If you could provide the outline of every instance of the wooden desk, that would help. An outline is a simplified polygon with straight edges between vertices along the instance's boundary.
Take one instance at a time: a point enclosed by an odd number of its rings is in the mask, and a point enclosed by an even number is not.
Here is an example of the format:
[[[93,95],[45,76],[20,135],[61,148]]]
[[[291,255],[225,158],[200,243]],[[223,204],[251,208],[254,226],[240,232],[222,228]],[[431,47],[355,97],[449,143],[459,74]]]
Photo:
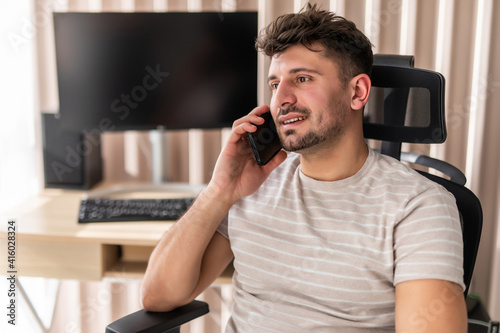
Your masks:
[[[19,276],[31,276],[64,279],[91,280],[100,280],[104,277],[135,278],[142,278],[151,252],[165,231],[169,229],[175,222],[114,222],[81,224],[77,222],[78,211],[83,192],[79,191],[52,189],[46,189],[40,194],[29,199],[5,213],[1,220],[4,224],[0,231],[0,239],[3,244],[7,237],[7,219],[15,219],[17,226],[16,262]],[[228,269],[215,283],[231,283],[232,270]],[[1,272],[6,272],[7,256],[3,256]]]

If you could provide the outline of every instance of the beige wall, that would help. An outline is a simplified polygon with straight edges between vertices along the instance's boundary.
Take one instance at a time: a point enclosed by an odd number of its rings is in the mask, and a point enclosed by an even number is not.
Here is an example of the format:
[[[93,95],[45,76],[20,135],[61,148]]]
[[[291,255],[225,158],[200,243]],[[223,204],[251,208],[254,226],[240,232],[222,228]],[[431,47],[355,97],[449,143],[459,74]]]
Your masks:
[[[327,9],[332,9],[352,20],[369,36],[375,46],[374,53],[415,54],[417,67],[439,71],[446,76],[446,103],[448,127],[447,143],[430,149],[432,155],[450,162],[464,171],[468,177],[468,185],[481,199],[484,211],[484,224],[482,241],[471,292],[479,294],[486,302],[494,319],[500,318],[500,231],[498,227],[500,216],[500,179],[497,172],[500,159],[498,123],[500,125],[500,62],[500,22],[500,2],[493,0],[331,0],[315,1]],[[47,1],[56,10],[81,11],[124,11],[207,10],[258,10],[261,28],[282,13],[296,11],[306,2],[297,0],[104,0],[58,0],[48,1],[36,0],[38,13],[47,12]],[[219,131],[185,131],[165,134],[167,160],[174,161],[163,171],[166,179],[178,181],[208,182],[223,136]],[[104,135],[105,176],[107,180],[149,180],[150,144],[146,133],[112,133]],[[39,74],[40,111],[58,110],[57,89],[51,24],[40,27],[37,37]],[[263,84],[269,60],[259,56],[259,104],[269,100],[269,93]],[[197,153],[190,156],[189,150]]]

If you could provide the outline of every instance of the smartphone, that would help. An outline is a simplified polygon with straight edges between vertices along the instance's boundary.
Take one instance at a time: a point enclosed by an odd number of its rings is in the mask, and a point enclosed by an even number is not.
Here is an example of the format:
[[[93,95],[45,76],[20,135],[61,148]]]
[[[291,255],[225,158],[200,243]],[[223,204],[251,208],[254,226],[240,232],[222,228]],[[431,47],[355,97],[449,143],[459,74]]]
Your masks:
[[[246,132],[255,158],[259,165],[266,165],[282,148],[273,118],[270,112],[268,112],[260,116],[266,121],[261,125],[257,125],[257,129],[254,133]]]

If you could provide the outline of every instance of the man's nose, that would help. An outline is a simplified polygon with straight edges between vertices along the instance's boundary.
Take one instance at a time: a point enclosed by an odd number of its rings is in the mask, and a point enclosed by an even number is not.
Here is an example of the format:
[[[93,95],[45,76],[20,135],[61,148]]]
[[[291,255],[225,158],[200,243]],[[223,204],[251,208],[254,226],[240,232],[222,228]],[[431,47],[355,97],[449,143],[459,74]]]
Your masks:
[[[293,86],[285,81],[281,81],[273,96],[273,103],[272,103],[276,108],[280,108],[287,107],[287,106],[295,104],[297,99],[294,91]]]

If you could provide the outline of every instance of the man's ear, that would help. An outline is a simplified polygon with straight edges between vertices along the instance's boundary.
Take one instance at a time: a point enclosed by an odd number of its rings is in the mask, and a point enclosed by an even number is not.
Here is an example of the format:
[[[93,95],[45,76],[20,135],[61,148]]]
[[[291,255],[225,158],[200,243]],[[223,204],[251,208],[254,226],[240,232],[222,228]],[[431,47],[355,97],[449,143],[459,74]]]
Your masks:
[[[359,74],[350,81],[350,87],[352,88],[351,109],[358,110],[362,109],[367,102],[370,94],[371,86],[371,81],[368,75],[364,74]]]

